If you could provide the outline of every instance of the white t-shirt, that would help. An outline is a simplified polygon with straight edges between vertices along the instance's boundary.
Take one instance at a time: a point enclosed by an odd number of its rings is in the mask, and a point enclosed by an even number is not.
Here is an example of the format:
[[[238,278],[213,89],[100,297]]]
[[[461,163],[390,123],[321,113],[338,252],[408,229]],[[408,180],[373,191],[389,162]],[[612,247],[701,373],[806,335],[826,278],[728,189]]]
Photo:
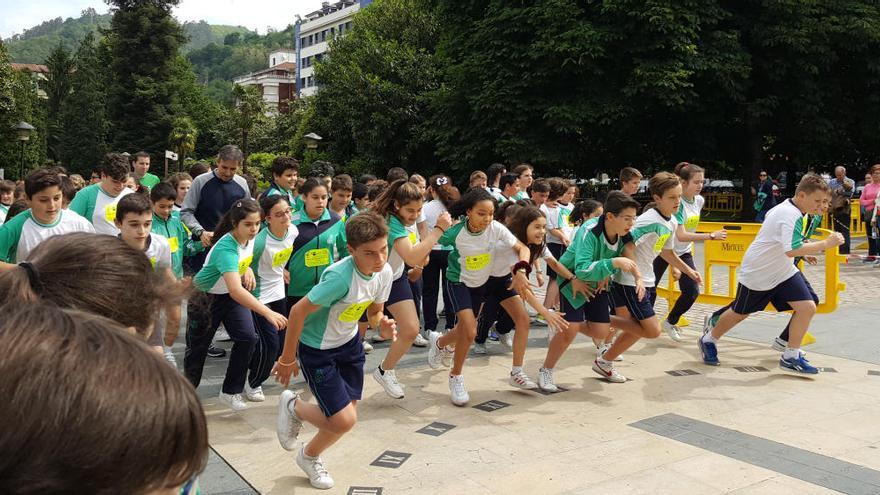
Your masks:
[[[390,215],[388,223],[389,227],[388,246],[389,251],[387,264],[391,266],[393,275],[392,280],[396,280],[403,275],[405,267],[404,261],[394,248],[395,242],[401,238],[407,238],[412,245],[418,244],[420,240],[417,224],[404,226],[397,216]]]
[[[676,221],[679,225],[683,225],[686,231],[690,233],[696,232],[700,219],[702,209],[705,203],[705,199],[701,195],[697,195],[692,203],[682,197],[679,209],[675,216]],[[674,241],[674,249],[676,254],[681,255],[690,252],[694,242],[683,242],[675,238]]]
[[[149,241],[145,253],[154,269],[171,269],[172,265],[170,244],[166,238],[160,235],[151,232]]]
[[[82,232],[95,233],[94,228],[87,220],[70,210],[60,210],[59,216],[53,224],[45,225],[37,222],[30,209],[18,214],[0,227],[0,260],[9,263],[16,263],[26,260],[30,252],[43,241],[53,236],[76,232]]]
[[[446,275],[448,280],[452,282],[462,283],[471,288],[481,287],[488,279],[492,272],[494,259],[505,254],[506,249],[512,251],[517,242],[516,237],[502,224],[493,220],[487,228],[479,233],[471,233],[466,226],[468,221],[464,220],[449,229],[440,239],[439,244],[454,247],[449,255]]]
[[[512,250],[502,250],[499,254],[493,261],[491,275],[493,277],[504,277],[512,274],[511,271],[512,267],[519,261],[519,257],[515,251],[511,249]],[[554,257],[546,246],[545,246],[541,254],[540,258],[546,261],[548,259]]]
[[[440,200],[435,199],[426,204],[423,209],[423,214],[425,218],[427,232],[430,232],[436,225],[438,217],[443,213],[447,211],[447,209]],[[432,250],[446,250],[451,249],[448,247],[440,246],[439,244],[435,244],[432,248]]]
[[[267,227],[260,231],[254,241],[254,255],[251,265],[257,284],[254,294],[262,304],[266,304],[286,298],[284,283],[284,270],[292,254],[294,241],[299,233],[295,225],[290,225],[285,236],[281,238],[275,237]]]
[[[803,247],[809,220],[790,199],[782,202],[769,211],[757,235],[747,249],[737,274],[739,283],[752,290],[759,291],[771,290],[798,272],[793,262],[793,258],[789,257],[784,253]]]
[[[322,274],[319,282],[306,296],[310,302],[321,307],[306,317],[300,339],[301,343],[315,349],[330,349],[339,347],[348,342],[357,334],[358,320],[371,304],[387,302],[391,289],[392,279],[391,267],[386,263],[381,272],[366,276],[358,270],[352,257],[348,256],[328,267]]]
[[[635,260],[638,266],[643,284],[647,287],[655,287],[655,279],[653,269],[653,262],[663,249],[673,250],[674,234],[677,224],[674,217],[664,218],[656,208],[652,208],[638,217],[631,233],[635,246]],[[635,278],[628,272],[618,271],[613,278],[615,282],[622,285],[635,286]]]
[[[551,230],[556,229],[564,229],[561,219],[563,211],[558,205],[553,207],[549,206],[546,203],[539,208],[545,216],[547,221],[546,231],[547,229],[547,244],[563,244],[562,239],[552,233]]]

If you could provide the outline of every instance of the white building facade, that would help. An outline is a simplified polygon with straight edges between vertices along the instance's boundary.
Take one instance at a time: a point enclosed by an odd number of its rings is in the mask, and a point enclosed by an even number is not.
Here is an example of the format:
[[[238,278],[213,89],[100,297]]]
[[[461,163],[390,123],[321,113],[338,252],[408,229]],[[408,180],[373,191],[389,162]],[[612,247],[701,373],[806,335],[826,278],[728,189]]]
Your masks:
[[[235,78],[233,83],[244,86],[254,85],[260,88],[264,100],[269,114],[286,113],[289,104],[296,96],[296,50],[284,48],[272,51],[268,56],[269,67]]]
[[[317,92],[318,88],[314,73],[314,64],[323,58],[329,49],[329,43],[335,36],[342,35],[352,28],[352,19],[354,14],[370,4],[373,0],[345,0],[336,2],[323,2],[322,8],[309,14],[295,25],[296,59],[296,88],[298,96],[310,96]]]

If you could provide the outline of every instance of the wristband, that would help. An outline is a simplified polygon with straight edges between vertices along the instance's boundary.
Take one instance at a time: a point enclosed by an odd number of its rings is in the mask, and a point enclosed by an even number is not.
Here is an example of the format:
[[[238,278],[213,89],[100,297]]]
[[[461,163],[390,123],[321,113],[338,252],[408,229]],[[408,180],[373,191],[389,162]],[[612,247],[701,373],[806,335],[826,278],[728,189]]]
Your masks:
[[[516,263],[513,267],[512,272],[516,273],[520,270],[525,270],[527,276],[531,274],[531,268],[530,264],[526,261],[521,260]]]
[[[714,232],[712,232],[708,234],[708,239],[711,240],[715,240],[715,236]]]
[[[295,363],[296,365],[296,359],[295,357],[291,363],[283,363],[279,356],[277,363],[277,364],[284,367],[289,367],[294,365]]]
[[[434,228],[437,229],[441,230],[441,233],[445,234],[446,230],[441,227],[437,225],[435,225]]]

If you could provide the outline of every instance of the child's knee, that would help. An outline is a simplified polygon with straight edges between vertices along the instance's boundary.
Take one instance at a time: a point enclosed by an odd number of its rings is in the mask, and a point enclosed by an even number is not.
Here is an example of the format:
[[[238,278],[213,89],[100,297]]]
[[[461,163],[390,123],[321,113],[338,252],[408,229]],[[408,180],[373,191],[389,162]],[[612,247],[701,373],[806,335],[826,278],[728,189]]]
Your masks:
[[[406,342],[410,342],[414,341],[419,332],[419,328],[418,325],[406,324],[404,325],[399,325],[397,329],[397,338],[402,340]]]
[[[645,325],[643,321],[643,326],[645,330],[646,336],[648,338],[654,339],[659,337],[661,334],[661,328],[658,321],[657,323],[656,321],[649,324]]]
[[[461,325],[460,329],[460,337],[463,342],[472,343],[475,339],[477,333],[477,329],[475,325]]]
[[[346,412],[346,413],[337,415],[330,420],[330,425],[333,430],[333,432],[339,435],[344,434],[353,429],[357,422],[357,415],[355,411],[350,413]]]

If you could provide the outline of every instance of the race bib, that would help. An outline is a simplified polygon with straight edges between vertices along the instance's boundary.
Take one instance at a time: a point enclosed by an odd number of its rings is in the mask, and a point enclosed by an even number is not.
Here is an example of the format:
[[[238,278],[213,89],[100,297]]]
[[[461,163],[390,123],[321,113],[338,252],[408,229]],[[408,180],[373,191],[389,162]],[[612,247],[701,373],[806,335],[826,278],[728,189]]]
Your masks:
[[[280,251],[273,256],[273,260],[272,265],[274,269],[280,266],[286,265],[290,258],[292,253],[292,247],[289,247]]]
[[[372,301],[366,301],[358,303],[354,303],[348,306],[340,315],[338,320],[347,323],[351,323],[359,321],[359,320],[365,311],[372,303]]]
[[[117,209],[117,204],[112,204],[105,206],[105,217],[106,221],[112,224],[115,222]]]
[[[247,269],[251,264],[253,256],[250,256],[242,260],[240,260],[238,267],[238,271],[240,275],[244,275],[247,270]]]
[[[316,267],[328,265],[330,264],[330,251],[326,248],[321,248],[317,249],[311,249],[305,253],[304,261],[305,267]]]
[[[408,237],[412,245],[416,245],[418,243],[418,239],[417,235],[413,232],[409,232],[408,235]]]
[[[177,252],[179,248],[179,241],[177,237],[169,237],[168,240],[170,248],[170,250],[172,254]]]
[[[564,214],[563,216],[562,214],[562,219],[561,226],[572,226],[570,222],[570,216],[566,214]]]
[[[667,241],[670,236],[670,233],[665,233],[667,234],[660,235],[654,246],[654,253],[660,253],[662,250]]]
[[[157,264],[157,258],[155,257],[150,257],[150,262],[153,269],[155,269]]]
[[[465,258],[466,268],[469,271],[477,271],[481,270],[486,267],[489,263],[491,259],[491,255],[492,254],[488,253],[481,254],[472,256],[468,256]]]
[[[696,229],[698,225],[700,220],[700,216],[698,215],[694,215],[696,216],[689,216],[685,222],[685,226],[686,230],[691,231]]]

